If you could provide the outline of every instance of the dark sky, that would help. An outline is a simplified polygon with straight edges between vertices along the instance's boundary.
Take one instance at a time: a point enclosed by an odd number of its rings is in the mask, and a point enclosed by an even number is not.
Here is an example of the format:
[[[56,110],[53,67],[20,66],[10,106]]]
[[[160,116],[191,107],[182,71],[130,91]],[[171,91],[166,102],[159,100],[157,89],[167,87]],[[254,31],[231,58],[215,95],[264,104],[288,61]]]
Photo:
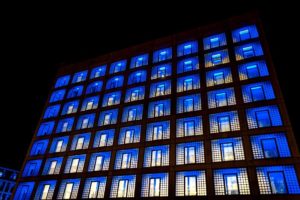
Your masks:
[[[289,3],[277,5],[259,2],[253,1],[233,1],[229,4],[216,2],[203,4],[195,4],[184,1],[179,5],[165,6],[150,0],[151,4],[144,2],[138,7],[126,7],[115,2],[114,6],[108,5],[91,5],[87,7],[82,5],[64,7],[52,5],[21,5],[9,7],[3,7],[4,13],[0,27],[1,39],[1,106],[0,166],[20,169],[45,102],[55,74],[57,64],[63,62],[74,62],[89,58],[150,40],[203,25],[252,10],[258,10],[264,23],[268,40],[290,116],[299,144],[300,138],[299,134],[300,127],[296,123],[298,111],[297,99],[299,88],[299,76],[296,71],[299,71],[300,65],[298,60],[300,51],[295,48],[299,46],[299,13],[296,6]]]

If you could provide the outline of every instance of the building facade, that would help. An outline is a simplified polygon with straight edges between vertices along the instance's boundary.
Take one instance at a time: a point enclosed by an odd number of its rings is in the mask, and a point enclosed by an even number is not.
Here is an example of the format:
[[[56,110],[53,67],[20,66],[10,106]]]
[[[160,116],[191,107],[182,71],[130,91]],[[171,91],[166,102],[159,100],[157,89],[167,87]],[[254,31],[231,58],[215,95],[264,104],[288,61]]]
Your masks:
[[[17,177],[19,172],[15,170],[10,169],[2,167],[0,167],[0,200],[8,200],[10,199],[14,188],[16,184]]]
[[[300,189],[299,183],[300,169],[298,149],[265,38],[262,25],[257,14],[249,14],[156,40],[79,63],[66,65],[60,68],[26,157],[13,199],[38,199],[141,198],[157,198],[174,199],[188,197],[198,199],[227,199],[282,199],[288,197],[292,199],[299,199]]]

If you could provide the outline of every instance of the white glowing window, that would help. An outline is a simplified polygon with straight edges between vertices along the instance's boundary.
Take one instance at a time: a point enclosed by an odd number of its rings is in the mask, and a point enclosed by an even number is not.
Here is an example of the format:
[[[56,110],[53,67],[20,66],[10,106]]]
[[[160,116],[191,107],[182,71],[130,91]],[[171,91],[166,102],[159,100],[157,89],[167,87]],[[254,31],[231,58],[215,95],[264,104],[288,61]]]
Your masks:
[[[79,159],[73,159],[71,164],[70,171],[68,172],[72,173],[76,173],[78,168],[79,163]]]
[[[91,182],[91,184],[89,194],[89,198],[97,198],[97,196],[99,188],[99,182],[95,181]]]
[[[123,153],[125,154],[122,154],[121,169],[123,169],[130,168],[131,154],[127,153]]]
[[[149,193],[149,197],[161,196],[160,195],[160,182],[161,182],[160,178],[151,178],[150,180]]]
[[[119,198],[123,197],[127,197],[128,183],[130,182],[127,180],[119,180],[118,186],[117,197]]]
[[[63,197],[63,199],[70,199],[71,197],[72,192],[73,188],[73,183],[67,183],[65,189]]]
[[[50,186],[51,185],[47,184],[45,185],[44,186],[42,192],[41,199],[47,199],[48,194],[49,192]]]
[[[184,192],[185,196],[193,196],[197,195],[197,191],[196,176],[185,176],[184,179]]]
[[[153,150],[151,153],[151,166],[161,166],[162,162],[162,151],[160,150]]]
[[[54,174],[56,168],[57,162],[58,161],[52,161],[50,164],[49,170],[48,173],[50,175]]]
[[[102,156],[97,156],[96,159],[95,164],[94,171],[98,171],[102,170],[103,163],[104,161],[104,157]]]
[[[77,141],[76,148],[74,149],[79,150],[77,149],[82,149],[84,144],[84,137],[80,137],[80,139],[79,137]]]
[[[63,144],[63,140],[58,140],[60,141],[57,141],[55,152],[61,152]]]

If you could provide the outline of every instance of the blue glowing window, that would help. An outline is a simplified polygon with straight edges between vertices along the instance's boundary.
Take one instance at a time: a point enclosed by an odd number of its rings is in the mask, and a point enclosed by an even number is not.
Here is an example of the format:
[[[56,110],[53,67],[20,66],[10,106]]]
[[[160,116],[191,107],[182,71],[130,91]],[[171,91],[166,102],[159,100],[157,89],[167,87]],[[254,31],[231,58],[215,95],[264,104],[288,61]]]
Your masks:
[[[288,143],[286,137],[284,133],[269,133],[271,134],[266,134],[262,135],[254,136],[251,137],[251,142],[254,159],[270,158],[279,157],[290,157],[291,155]]]
[[[80,178],[76,179],[66,179],[62,180],[58,191],[57,198],[58,199],[77,199],[78,192],[80,183]]]
[[[88,71],[87,70],[85,71],[79,72],[74,74],[72,81],[72,83],[78,83],[86,80]]]
[[[222,34],[218,34],[207,37],[203,39],[204,46],[204,50],[206,50],[218,47],[227,45],[226,38],[226,37],[225,33],[220,33]]]
[[[237,61],[249,58],[258,56],[262,56],[263,55],[263,51],[260,43],[258,42],[254,42],[252,43],[243,45],[235,47],[235,56]]]
[[[152,68],[151,77],[152,81],[153,79],[164,78],[170,76],[172,72],[172,68],[170,63],[166,64],[155,66]]]
[[[172,57],[172,49],[171,47],[169,48],[162,49],[155,51],[154,50],[153,57],[153,61],[154,63],[162,61],[171,59]]]
[[[252,62],[240,65],[239,68],[239,74],[240,80],[244,80],[253,78],[260,77],[268,76],[269,74],[265,61],[254,61],[256,62]]]
[[[104,198],[106,184],[107,178],[105,177],[94,177],[86,179],[82,196],[83,199]]]
[[[294,167],[295,166],[288,165],[284,166],[275,166],[261,167],[257,167],[257,173],[258,183],[260,191],[260,194],[298,194],[300,193],[300,189],[296,173]]]
[[[225,89],[215,90],[208,92],[208,106],[209,108],[213,108],[225,106],[234,105],[236,104],[234,88],[223,88]]]
[[[179,97],[177,99],[177,113],[189,112],[194,111],[201,110],[201,95],[199,94],[193,94],[191,95]]]
[[[54,121],[49,121],[51,122],[47,122],[41,123],[37,133],[37,136],[50,135],[52,133],[55,123]]]
[[[204,196],[207,194],[206,190],[206,186],[205,171],[181,171],[176,173],[176,196]]]
[[[105,94],[102,101],[102,107],[110,106],[119,104],[120,103],[121,95],[121,91],[115,91],[117,92],[113,92]]]
[[[124,169],[133,168],[137,168],[138,159],[138,155],[139,151],[136,147],[135,149],[129,149],[121,150],[117,151],[116,156],[115,164],[114,169]]]
[[[82,104],[81,111],[83,111],[95,109],[98,107],[99,97],[100,96],[96,96],[92,97],[89,97],[84,99]]]
[[[194,116],[196,117],[192,117],[177,119],[176,126],[176,136],[179,137],[185,137],[190,136],[201,135],[203,134],[202,123],[202,118],[199,116]]]
[[[55,87],[56,88],[62,87],[68,85],[68,84],[70,80],[70,75],[65,75],[67,76],[59,77],[56,82]]]
[[[139,70],[141,71],[136,71],[130,74],[128,78],[128,85],[134,84],[138,83],[145,82],[147,77],[147,73],[146,70]]]
[[[282,124],[281,116],[279,110],[277,106],[266,106],[264,107],[250,108],[246,110],[247,116],[247,120],[249,129],[260,128],[274,126],[281,126]]]
[[[58,90],[53,92],[50,98],[50,99],[51,104],[52,102],[56,102],[62,100],[63,100],[66,90],[62,89],[64,90]]]
[[[118,123],[117,122],[118,113],[118,109],[111,109],[113,110],[108,110],[100,112],[100,115],[98,125],[99,126],[114,124]]]
[[[112,180],[110,195],[110,198],[130,198],[135,196],[135,189],[136,175],[124,175],[122,176],[114,176]]]
[[[265,95],[263,90],[262,87],[263,86],[254,86],[256,87],[251,87],[250,89],[252,97],[252,100],[255,101],[263,100],[265,99]]]
[[[47,139],[43,140],[41,140],[35,141],[33,145],[32,146],[30,153],[31,156],[42,155],[45,153],[48,145],[49,140]]]
[[[159,122],[151,123],[147,125],[146,140],[147,141],[152,141],[156,140],[169,139],[170,135],[170,121],[161,121]]]
[[[59,111],[60,109],[60,105],[56,105],[52,106],[49,106],[46,110],[43,118],[45,119],[54,117],[58,116]]]
[[[209,116],[210,124],[210,132],[213,133],[217,133],[231,131],[235,131],[240,130],[238,115],[237,111],[227,111],[229,112],[224,112],[220,113],[212,114]]]
[[[64,173],[78,173],[83,171],[85,161],[86,157],[86,155],[84,154],[80,154],[82,155],[78,155],[70,156],[68,157],[66,162],[65,167]]]
[[[78,150],[87,149],[89,145],[91,134],[89,133],[85,133],[83,134],[79,134],[74,136],[73,139],[71,147],[70,151],[71,150]]]
[[[78,130],[81,129],[92,128],[94,124],[95,114],[85,114],[87,115],[83,115],[78,118],[76,129]]]
[[[250,39],[255,38],[257,38],[259,36],[257,30],[256,26],[255,25],[251,25],[249,26],[243,27],[236,29],[232,32],[232,36],[233,40],[234,43]]]
[[[38,186],[37,190],[35,194],[35,199],[52,199],[53,197],[54,192],[56,184],[57,181],[55,180],[49,180],[45,181],[41,181]]]
[[[137,87],[131,88],[126,91],[125,99],[125,103],[135,101],[144,99],[145,89],[145,87],[144,86],[141,86]]]
[[[204,143],[202,142],[189,142],[187,143],[181,143],[176,145],[176,165],[197,164],[195,163],[204,163]]]
[[[63,137],[57,137],[52,140],[52,145],[51,143],[50,151],[48,152],[53,153],[62,152],[66,151],[68,143],[68,141],[69,137],[67,136]]]
[[[229,63],[230,60],[229,59],[228,51],[229,50],[225,49],[223,50],[222,50],[210,53],[205,54],[205,67],[207,68],[212,67],[216,65]]]
[[[43,175],[48,175],[59,174],[60,172],[61,166],[63,161],[63,157],[51,157],[53,158],[48,158],[45,163],[43,171]]]
[[[102,90],[103,82],[101,81],[98,81],[94,82],[88,85],[86,90],[86,94],[96,93],[101,91]]]
[[[94,148],[108,146],[112,146],[113,143],[115,130],[113,129],[107,129],[109,130],[105,130],[99,131],[97,132],[95,137],[93,146]]]
[[[112,74],[120,72],[125,70],[126,68],[127,61],[125,60],[120,60],[122,61],[118,61],[111,64],[109,74]]]
[[[265,82],[254,83],[242,86],[242,88],[243,98],[245,103],[263,100],[275,99],[275,96],[272,85],[269,81],[267,81]]]
[[[169,164],[169,145],[163,145],[161,146],[155,146],[147,147],[145,148],[144,159],[144,167],[153,167],[164,166],[168,166]]]
[[[150,118],[164,116],[170,115],[170,99],[165,99],[167,100],[164,100],[152,102],[149,103],[148,112],[148,118]]]
[[[96,152],[98,153],[94,153],[91,155],[90,162],[88,169],[88,171],[92,172],[93,171],[104,171],[109,169],[110,160],[111,156],[111,152]]]
[[[178,58],[180,56],[192,54],[198,52],[198,42],[196,41],[190,41],[192,42],[187,42],[183,44],[178,45],[177,50],[177,54]]]
[[[61,115],[72,114],[72,113],[76,113],[78,109],[79,101],[77,100],[75,101],[73,101],[65,103],[65,104],[62,111]]]
[[[217,72],[219,73],[214,73],[213,76],[213,80],[215,85],[224,84],[225,80],[224,82],[225,78],[224,80],[224,73],[222,72]]]
[[[71,131],[73,126],[74,121],[74,117],[70,118],[66,118],[59,121],[57,126],[56,133],[65,132]]]
[[[227,97],[226,93],[222,92],[224,93],[219,93],[215,94],[216,106],[219,107],[223,106],[227,106]]]
[[[148,64],[148,54],[142,54],[144,55],[140,55],[132,58],[131,61],[130,68],[135,68],[143,66]]]
[[[232,82],[232,77],[230,68],[223,68],[221,69],[220,69],[209,71],[206,74],[206,84],[208,87],[211,86],[219,85],[221,84],[228,83]]]
[[[135,105],[126,107],[123,109],[122,122],[127,122],[132,121],[141,120],[143,115],[143,105],[141,104],[137,105]]]
[[[14,200],[25,200],[30,199],[32,191],[33,191],[34,185],[36,183],[32,182],[21,182],[19,183],[14,196]]]
[[[141,197],[167,197],[168,195],[168,173],[154,173],[152,174],[143,174],[142,179]]]
[[[35,176],[37,176],[39,172],[41,166],[42,160],[30,160],[29,162],[28,160],[24,168],[22,175],[22,177]]]
[[[169,80],[165,81],[164,81],[153,83],[151,84],[150,89],[150,95],[149,93],[150,98],[160,96],[171,94],[171,81]]]
[[[92,70],[90,75],[90,79],[101,77],[105,75],[106,71],[106,65],[102,65],[102,66],[97,67],[93,69]]]
[[[141,125],[136,125],[136,126],[132,126],[124,127],[121,128],[120,131],[119,137],[118,144],[123,144],[136,143],[140,142]]]
[[[177,74],[178,74],[190,71],[197,70],[199,69],[199,62],[198,57],[193,57],[191,58],[185,59],[178,62],[177,67]]]
[[[74,87],[69,90],[67,98],[72,98],[77,97],[82,95],[83,87],[84,86],[76,86]]]
[[[196,74],[195,75],[191,75],[178,78],[177,81],[177,92],[189,91],[190,90],[199,89],[200,87],[200,76]]]
[[[111,89],[121,87],[123,86],[124,77],[122,76],[115,76],[111,78],[107,81],[106,85],[106,89]]]

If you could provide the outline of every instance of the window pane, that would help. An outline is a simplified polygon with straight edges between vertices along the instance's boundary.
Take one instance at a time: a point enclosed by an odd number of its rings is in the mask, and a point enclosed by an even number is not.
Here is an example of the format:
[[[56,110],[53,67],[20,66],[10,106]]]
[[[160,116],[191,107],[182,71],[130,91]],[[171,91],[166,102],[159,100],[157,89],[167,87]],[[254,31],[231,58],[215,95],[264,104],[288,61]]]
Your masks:
[[[251,93],[252,97],[252,100],[255,101],[264,100],[265,98],[264,92],[262,86],[258,86],[250,88]]]
[[[272,193],[275,194],[283,194],[287,193],[286,183],[285,182],[285,178],[283,172],[269,172],[270,186],[271,184]]]
[[[47,199],[48,194],[50,187],[50,185],[44,185],[43,191],[42,192],[41,199]]]
[[[117,196],[118,198],[122,197],[126,197],[127,195],[128,180],[120,180],[118,185],[118,189]]]
[[[276,141],[273,137],[272,139],[265,139],[261,140],[264,152],[265,159],[266,158],[274,158],[279,156],[277,146]]]
[[[72,162],[70,170],[70,173],[74,173],[77,172],[78,165],[79,163],[79,159],[73,159]]]
[[[196,184],[196,177],[194,176],[189,176],[185,177],[185,196],[193,196],[197,195]]]
[[[149,197],[158,196],[159,196],[160,192],[160,178],[154,178],[150,179],[149,193]]]
[[[73,183],[69,183],[67,184],[66,185],[63,197],[63,199],[70,199],[72,191],[73,185]]]
[[[225,144],[221,144],[222,156],[222,160],[225,161],[229,161],[234,160],[234,154],[233,143],[223,143]]]
[[[89,194],[89,198],[97,198],[97,195],[99,186],[99,182],[91,182],[90,190]]]
[[[234,173],[233,175],[224,175],[225,182],[225,186],[226,194],[229,195],[234,195],[239,194],[238,187],[237,177]]]
[[[225,132],[230,131],[230,121],[229,116],[223,116],[225,117],[220,117],[218,118],[219,132]]]
[[[267,127],[271,126],[271,123],[269,113],[266,109],[265,111],[257,111],[256,114],[257,119],[258,127],[262,128],[263,127]]]
[[[103,156],[97,156],[96,158],[94,171],[100,171],[102,169],[103,161]]]

